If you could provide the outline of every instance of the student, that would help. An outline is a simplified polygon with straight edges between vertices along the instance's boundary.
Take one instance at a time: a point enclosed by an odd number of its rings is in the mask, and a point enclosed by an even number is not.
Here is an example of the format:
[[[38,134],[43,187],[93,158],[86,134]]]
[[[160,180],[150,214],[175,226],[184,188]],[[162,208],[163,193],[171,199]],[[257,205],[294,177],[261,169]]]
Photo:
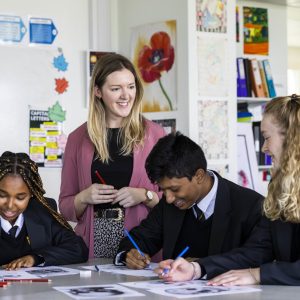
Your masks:
[[[0,156],[0,222],[1,226],[0,239],[0,264],[7,269],[16,269],[22,267],[30,267],[42,264],[45,265],[54,265],[78,263],[86,261],[88,257],[88,250],[82,239],[75,234],[69,224],[55,211],[54,199],[46,199],[43,195],[45,194],[37,165],[24,153],[14,153],[6,151]]]
[[[271,156],[273,164],[272,172],[272,179],[268,187],[268,194],[264,201],[263,206],[264,217],[244,246],[227,254],[214,256],[201,259],[193,266],[184,259],[179,259],[174,262],[170,260],[161,262],[160,267],[157,271],[160,275],[163,268],[173,268],[164,279],[171,281],[179,281],[202,277],[206,273],[208,278],[213,278],[209,284],[216,285],[269,284],[288,285],[300,285],[300,186],[299,182],[300,170],[300,97],[296,95],[286,97],[278,97],[267,103],[261,124],[261,131],[265,140],[262,148],[263,152]],[[214,278],[213,277],[228,270],[232,270]]]
[[[207,163],[201,147],[187,137],[177,132],[161,138],[151,151],[146,161],[146,170],[151,182],[157,183],[165,195],[156,207],[151,211],[146,219],[137,227],[129,232],[140,248],[145,254],[146,258],[140,255],[127,238],[122,240],[115,260],[116,264],[123,262],[130,268],[144,268],[149,262],[149,257],[162,247],[164,258],[175,258],[187,245],[191,248],[185,255],[192,258],[203,257],[228,251],[243,244],[249,236],[253,228],[261,216],[261,204],[262,196],[254,191],[239,186],[221,177],[215,172],[207,170]]]
[[[90,84],[90,97],[88,121],[71,133],[68,139],[64,156],[59,204],[60,211],[67,220],[78,222],[75,230],[84,240],[89,247],[89,257],[114,257],[119,243],[123,236],[124,228],[130,229],[140,223],[147,215],[150,209],[158,203],[159,199],[158,187],[149,181],[144,166],[146,158],[153,146],[159,138],[165,135],[164,129],[159,125],[144,118],[141,113],[141,104],[143,89],[140,81],[132,63],[126,58],[118,54],[105,54],[98,60],[94,68]]]

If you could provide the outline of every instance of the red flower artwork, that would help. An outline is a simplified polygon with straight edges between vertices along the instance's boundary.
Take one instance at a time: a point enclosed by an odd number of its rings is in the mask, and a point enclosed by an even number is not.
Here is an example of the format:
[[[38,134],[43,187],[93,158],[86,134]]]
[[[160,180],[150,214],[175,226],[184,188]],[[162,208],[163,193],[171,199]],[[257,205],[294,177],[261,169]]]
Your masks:
[[[69,86],[69,82],[64,78],[60,79],[55,79],[55,82],[56,86],[55,90],[60,94],[64,93]]]
[[[163,71],[168,71],[172,68],[174,61],[174,48],[171,44],[170,36],[165,32],[161,31],[154,33],[151,37],[150,42],[150,46],[146,45],[140,50],[138,57],[138,67],[141,73],[142,77],[145,82],[150,83],[158,79],[158,81],[163,93],[167,99],[171,110],[173,110],[171,101],[162,85],[160,78]]]

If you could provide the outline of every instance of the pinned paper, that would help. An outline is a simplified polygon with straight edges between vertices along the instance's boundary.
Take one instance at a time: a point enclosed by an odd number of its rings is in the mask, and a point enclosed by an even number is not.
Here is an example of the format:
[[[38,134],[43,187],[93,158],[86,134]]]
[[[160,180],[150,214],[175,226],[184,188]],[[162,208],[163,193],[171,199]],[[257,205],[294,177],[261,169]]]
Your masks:
[[[64,93],[67,89],[69,86],[69,82],[64,78],[60,78],[62,79],[55,79],[56,86],[55,90],[60,94]]]
[[[59,71],[67,71],[68,66],[68,62],[66,62],[66,60],[63,54],[60,55],[56,57],[54,57],[53,62],[54,67]]]

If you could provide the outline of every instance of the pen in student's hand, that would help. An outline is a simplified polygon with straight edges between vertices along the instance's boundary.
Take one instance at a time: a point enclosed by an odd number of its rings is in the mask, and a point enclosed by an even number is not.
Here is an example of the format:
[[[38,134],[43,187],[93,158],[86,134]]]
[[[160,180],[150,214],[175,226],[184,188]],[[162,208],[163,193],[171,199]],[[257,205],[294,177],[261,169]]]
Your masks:
[[[178,255],[175,260],[180,257],[181,257],[189,250],[189,246],[186,246]],[[164,268],[162,273],[161,274],[162,276],[166,275],[169,271],[171,269],[165,268]]]
[[[98,171],[96,169],[95,173],[99,180],[101,184],[106,184],[104,180]]]
[[[133,245],[137,250],[141,256],[145,257],[144,253],[141,251],[139,247],[133,239],[129,233],[125,228],[124,230],[126,236],[127,234],[127,236]]]

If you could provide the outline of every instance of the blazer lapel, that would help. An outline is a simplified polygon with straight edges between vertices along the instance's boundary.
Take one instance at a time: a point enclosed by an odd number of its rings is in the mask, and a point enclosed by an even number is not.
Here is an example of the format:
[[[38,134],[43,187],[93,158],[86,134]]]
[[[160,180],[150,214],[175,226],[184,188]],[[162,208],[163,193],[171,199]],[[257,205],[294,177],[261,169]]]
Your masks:
[[[165,218],[164,225],[164,258],[171,258],[173,255],[174,250],[182,225],[186,211],[187,210],[181,210],[177,208],[172,204],[166,204],[169,206],[164,217]]]
[[[220,253],[224,240],[226,233],[227,233],[230,220],[231,204],[228,189],[224,182],[220,176],[218,176],[219,181],[218,182],[218,186],[216,198],[211,231],[209,244],[208,255],[212,255]]]
[[[47,238],[46,240],[47,234],[44,227],[45,226],[40,225],[42,224],[42,220],[40,220],[40,217],[32,210],[30,206],[28,206],[28,207],[24,212],[24,220],[26,227],[28,236],[29,236],[31,248],[34,249],[38,249],[44,247],[47,243]]]
[[[275,255],[277,260],[290,261],[291,255],[291,245],[292,237],[293,233],[291,224],[287,222],[283,222],[278,220],[276,221],[272,221],[271,224],[271,228],[274,245]]]

